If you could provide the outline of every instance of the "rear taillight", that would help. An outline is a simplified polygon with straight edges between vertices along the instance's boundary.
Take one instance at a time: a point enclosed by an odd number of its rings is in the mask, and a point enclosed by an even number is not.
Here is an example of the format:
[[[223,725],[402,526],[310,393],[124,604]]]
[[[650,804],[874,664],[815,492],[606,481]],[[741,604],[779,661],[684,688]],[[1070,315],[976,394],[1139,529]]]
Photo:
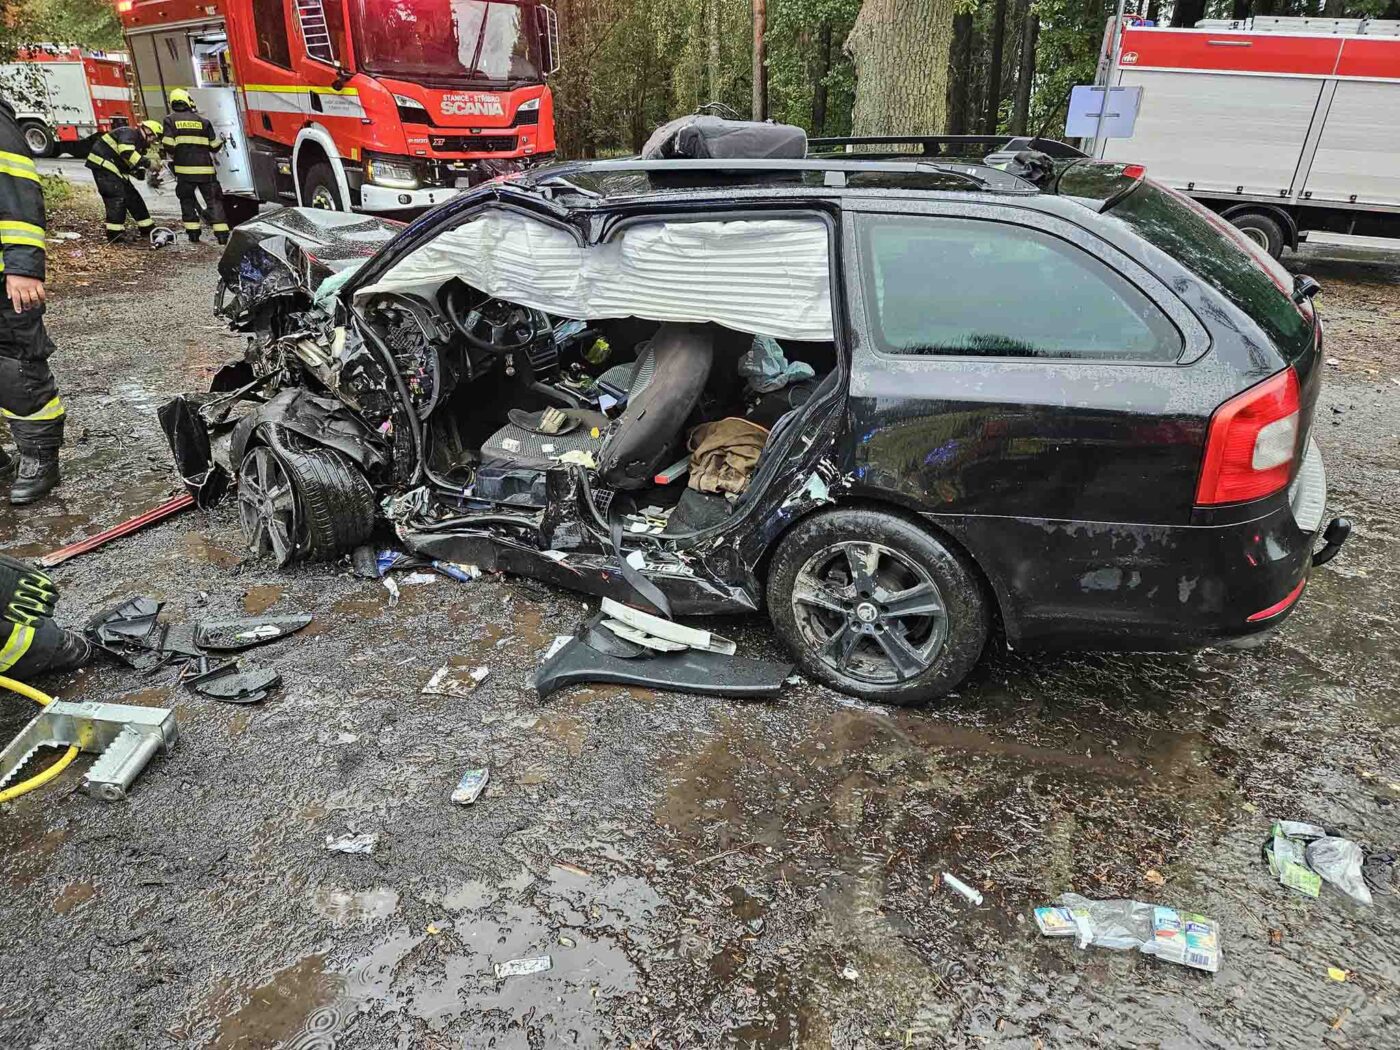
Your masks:
[[[1198,507],[1258,500],[1287,486],[1297,451],[1300,426],[1300,396],[1297,375],[1290,367],[1240,394],[1218,407],[1211,418],[1195,501]]]

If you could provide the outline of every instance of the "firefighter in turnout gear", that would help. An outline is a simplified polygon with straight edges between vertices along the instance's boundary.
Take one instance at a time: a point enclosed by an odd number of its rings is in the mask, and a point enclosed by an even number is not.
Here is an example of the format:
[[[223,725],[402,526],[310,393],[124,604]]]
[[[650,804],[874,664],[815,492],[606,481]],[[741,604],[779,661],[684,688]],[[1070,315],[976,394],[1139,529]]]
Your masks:
[[[59,592],[47,573],[8,556],[0,555],[0,674],[20,681],[31,681],[37,674],[62,672],[80,667],[89,661],[92,651],[91,644],[80,634],[60,628],[52,619]]]
[[[93,173],[98,191],[104,203],[106,236],[109,243],[126,240],[125,223],[128,212],[135,221],[138,230],[148,238],[154,225],[145,202],[129,176],[143,178],[149,163],[146,153],[151,144],[149,132],[145,126],[116,128],[97,137],[87,158],[87,164]]]
[[[59,483],[58,453],[63,441],[65,409],[47,360],[55,348],[43,324],[45,293],[45,206],[39,176],[8,101],[0,98],[0,268],[3,272],[5,295],[0,298],[0,416],[8,425],[19,453],[18,476],[11,488],[10,499],[13,504],[33,503]],[[14,460],[0,447],[0,479],[16,474]]]
[[[161,142],[176,177],[176,193],[180,202],[184,229],[191,242],[198,242],[201,235],[201,214],[206,212],[218,244],[227,244],[229,234],[221,188],[217,178],[214,156],[224,145],[209,120],[198,113],[187,91],[176,88],[169,95],[169,111],[164,121]],[[204,200],[202,209],[196,193]]]

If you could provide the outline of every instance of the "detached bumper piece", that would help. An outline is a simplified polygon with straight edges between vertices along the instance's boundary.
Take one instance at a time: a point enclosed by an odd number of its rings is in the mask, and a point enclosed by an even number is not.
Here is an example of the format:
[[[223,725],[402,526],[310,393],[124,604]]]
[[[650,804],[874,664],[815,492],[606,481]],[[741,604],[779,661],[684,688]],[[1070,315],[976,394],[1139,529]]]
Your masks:
[[[584,683],[602,683],[640,686],[665,691],[697,693],[735,699],[765,699],[777,696],[793,665],[722,654],[714,651],[683,647],[678,651],[666,651],[623,638],[606,624],[608,617],[599,614],[576,635],[550,653],[536,675],[534,684],[541,699],[566,686]]]
[[[4,787],[40,747],[66,748],[72,746],[99,756],[84,776],[83,786],[88,795],[109,801],[124,799],[131,785],[157,752],[169,752],[179,738],[174,712],[168,709],[92,702],[72,702],[56,700],[46,706],[0,754],[0,788]]]

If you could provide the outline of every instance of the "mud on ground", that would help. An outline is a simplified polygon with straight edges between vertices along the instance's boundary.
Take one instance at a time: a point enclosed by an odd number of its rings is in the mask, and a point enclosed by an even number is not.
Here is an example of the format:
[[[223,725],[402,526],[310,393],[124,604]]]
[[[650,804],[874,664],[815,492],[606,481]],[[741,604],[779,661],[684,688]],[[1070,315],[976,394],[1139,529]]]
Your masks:
[[[251,657],[283,672],[285,688],[257,708],[223,706],[173,686],[172,676],[99,666],[50,686],[65,696],[174,706],[183,736],[176,752],[153,762],[127,801],[106,805],[76,792],[83,761],[44,790],[0,808],[0,1046],[44,1048],[483,1047],[1393,1046],[1400,1026],[1400,897],[1389,893],[1364,910],[1327,889],[1316,902],[1276,885],[1257,852],[1273,815],[1339,826],[1372,847],[1400,847],[1400,662],[1396,631],[1400,417],[1393,343],[1399,265],[1310,256],[1335,357],[1318,415],[1335,513],[1352,515],[1359,534],[1263,649],[1165,657],[991,654],[961,694],[929,711],[881,711],[804,683],[761,705],[609,687],[569,689],[540,704],[527,683],[545,647],[586,615],[581,598],[520,579],[404,585],[400,602],[339,564],[281,572],[244,556],[233,509],[191,513],[56,569],[70,621],[135,592],[163,598],[170,622],[264,610],[314,612],[312,627]],[[0,508],[0,541],[8,552],[32,556],[157,504],[176,488],[153,412],[167,394],[198,386],[240,347],[211,318],[215,253],[209,248],[170,255],[136,287],[106,284],[57,296],[50,316],[72,429],[60,495],[24,512]],[[1038,936],[1029,909],[1071,889],[1093,897],[1132,896],[1209,914],[1223,927],[1224,968],[1214,976]],[[489,666],[491,676],[467,699],[419,695],[443,662]],[[481,764],[493,771],[485,796],[469,810],[447,802],[463,769]],[[750,655],[777,655],[771,635],[758,622],[724,624]],[[373,856],[329,854],[323,841],[349,831],[380,834]],[[496,980],[492,963],[548,953],[548,973]],[[986,904],[975,908],[936,881],[945,869],[982,888]],[[0,699],[0,733],[7,738],[31,715],[26,703]]]

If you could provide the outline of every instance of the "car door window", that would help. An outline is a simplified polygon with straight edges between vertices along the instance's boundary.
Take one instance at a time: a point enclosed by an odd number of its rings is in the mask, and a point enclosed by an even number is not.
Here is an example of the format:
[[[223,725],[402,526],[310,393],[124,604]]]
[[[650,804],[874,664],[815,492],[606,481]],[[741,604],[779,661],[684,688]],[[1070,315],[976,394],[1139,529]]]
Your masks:
[[[285,68],[291,68],[288,34],[284,14],[285,0],[253,0],[252,11],[258,56],[264,60]]]
[[[1160,362],[1177,360],[1183,348],[1182,336],[1164,313],[1137,287],[1094,256],[1066,240],[1032,228],[988,220],[916,216],[870,215],[861,217],[861,268],[866,300],[871,305],[872,325],[879,349],[890,354],[1072,359]]]

